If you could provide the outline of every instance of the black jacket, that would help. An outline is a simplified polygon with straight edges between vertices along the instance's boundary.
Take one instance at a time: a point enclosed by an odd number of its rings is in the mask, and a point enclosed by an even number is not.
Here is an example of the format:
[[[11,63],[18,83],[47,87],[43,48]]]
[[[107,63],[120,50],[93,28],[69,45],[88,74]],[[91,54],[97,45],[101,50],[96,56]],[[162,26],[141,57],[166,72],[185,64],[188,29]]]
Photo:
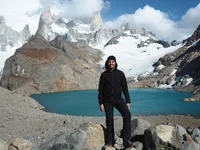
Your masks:
[[[117,69],[115,69],[112,71],[107,70],[102,73],[100,77],[99,86],[99,90],[98,88],[99,93],[98,96],[99,104],[102,104],[108,102],[112,102],[112,103],[121,99],[122,99],[122,90],[126,100],[126,103],[130,103],[130,97],[128,91],[127,82],[125,76],[123,72]]]

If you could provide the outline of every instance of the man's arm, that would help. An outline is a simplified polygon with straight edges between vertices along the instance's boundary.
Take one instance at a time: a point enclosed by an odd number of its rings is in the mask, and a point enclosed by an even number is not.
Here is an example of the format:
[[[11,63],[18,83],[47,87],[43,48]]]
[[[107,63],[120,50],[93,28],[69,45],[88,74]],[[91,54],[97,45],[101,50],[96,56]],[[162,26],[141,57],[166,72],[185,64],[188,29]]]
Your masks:
[[[125,76],[123,72],[122,73],[122,90],[126,100],[127,101],[125,102],[130,104],[130,98],[128,90],[127,81]]]
[[[103,104],[103,89],[104,83],[103,74],[101,74],[99,82],[98,95],[98,99],[99,105]]]

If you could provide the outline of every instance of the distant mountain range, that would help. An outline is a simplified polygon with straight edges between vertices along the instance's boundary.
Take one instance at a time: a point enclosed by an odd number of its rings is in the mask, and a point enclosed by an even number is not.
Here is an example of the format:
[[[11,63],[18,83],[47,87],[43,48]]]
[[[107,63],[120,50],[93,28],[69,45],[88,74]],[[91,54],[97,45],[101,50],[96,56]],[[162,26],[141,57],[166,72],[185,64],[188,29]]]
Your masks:
[[[52,15],[50,9],[45,9],[40,18],[39,22],[38,29],[35,35],[31,36],[28,26],[25,26],[24,30],[19,33],[6,26],[3,17],[0,18],[0,41],[1,51],[9,51],[9,47],[19,46],[13,56],[6,60],[0,83],[3,87],[20,92],[28,94],[42,92],[49,92],[69,90],[80,89],[92,89],[97,88],[99,76],[103,68],[105,60],[108,55],[115,55],[119,64],[119,68],[124,71],[128,79],[130,87],[172,87],[183,90],[191,91],[196,93],[196,97],[187,100],[195,100],[200,99],[198,93],[200,93],[199,86],[199,72],[200,68],[199,53],[200,26],[196,29],[193,35],[181,43],[176,41],[169,42],[156,39],[156,35],[149,31],[144,27],[133,29],[127,24],[123,24],[117,29],[110,29],[104,28],[100,13],[95,13],[91,20],[91,24],[85,24],[78,20],[73,20],[66,22],[60,16]]]
[[[31,35],[30,33],[29,26],[27,25],[25,25],[24,29],[20,32],[19,33],[6,25],[5,20],[3,16],[0,16],[0,51],[6,51],[10,49],[8,48],[15,47],[21,47],[24,43],[28,41]]]

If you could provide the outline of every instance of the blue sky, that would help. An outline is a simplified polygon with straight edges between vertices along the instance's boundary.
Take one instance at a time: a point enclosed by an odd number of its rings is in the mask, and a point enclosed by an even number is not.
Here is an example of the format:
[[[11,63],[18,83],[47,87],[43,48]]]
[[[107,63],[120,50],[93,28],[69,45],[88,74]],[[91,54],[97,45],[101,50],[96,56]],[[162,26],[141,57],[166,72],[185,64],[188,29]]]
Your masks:
[[[137,9],[145,7],[147,4],[155,9],[159,10],[168,14],[170,19],[177,21],[181,20],[181,18],[186,12],[189,9],[197,6],[200,2],[199,0],[156,0],[113,0],[107,0],[110,4],[109,8],[107,10],[103,10],[102,12],[103,20],[106,21],[112,20],[124,14],[130,14],[134,13]]]
[[[190,36],[194,31],[200,23],[200,18],[199,20],[200,12],[200,1],[196,0],[170,0],[166,1],[156,0],[126,0],[122,1],[118,0],[107,0],[107,7],[102,9],[102,14],[104,22],[106,27],[113,28],[119,27],[122,24],[128,22],[131,26],[133,30],[139,27],[145,27],[150,31],[156,34],[156,38],[169,41],[176,40],[180,41]]]
[[[43,10],[47,7],[51,8],[51,12],[60,16],[66,20],[72,20],[76,19],[85,20],[89,20],[95,12],[101,12],[102,18],[104,22],[104,28],[116,28],[120,27],[123,23],[129,23],[133,30],[140,27],[144,27],[155,34],[157,39],[167,40],[170,41],[175,40],[180,41],[190,36],[194,31],[200,23],[200,1],[198,0],[133,0],[27,0],[18,0],[15,5],[11,5],[13,2],[13,0],[0,0],[0,15],[4,16],[7,25],[20,32],[24,27],[27,23],[33,35],[37,31],[40,16]]]

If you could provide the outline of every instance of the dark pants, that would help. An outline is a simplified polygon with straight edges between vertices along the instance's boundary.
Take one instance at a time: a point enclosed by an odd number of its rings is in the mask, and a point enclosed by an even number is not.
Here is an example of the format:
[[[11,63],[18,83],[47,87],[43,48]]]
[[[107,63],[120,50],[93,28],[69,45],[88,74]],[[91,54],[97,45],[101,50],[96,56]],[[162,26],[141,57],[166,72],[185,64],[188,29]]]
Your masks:
[[[114,111],[114,107],[118,110],[123,118],[123,130],[122,137],[124,142],[130,140],[131,134],[131,115],[129,110],[124,100],[123,99],[113,103],[104,103],[104,105],[106,117],[107,134],[106,141],[107,144],[112,144],[113,146],[114,140],[114,120],[113,116]]]

